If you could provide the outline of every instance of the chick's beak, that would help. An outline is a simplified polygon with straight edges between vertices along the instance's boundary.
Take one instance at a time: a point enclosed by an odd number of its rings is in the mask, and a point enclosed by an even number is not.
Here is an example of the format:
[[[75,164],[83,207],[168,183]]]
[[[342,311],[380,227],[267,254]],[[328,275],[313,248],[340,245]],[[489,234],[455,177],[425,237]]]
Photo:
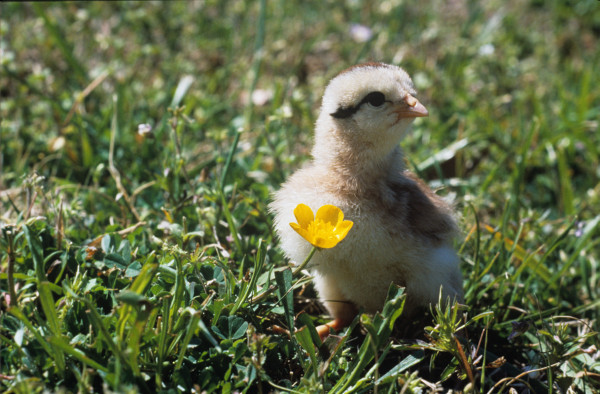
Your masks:
[[[416,98],[409,94],[407,94],[401,102],[397,106],[394,111],[397,115],[399,120],[403,118],[409,118],[424,117],[428,116],[428,112],[424,105],[421,104]]]

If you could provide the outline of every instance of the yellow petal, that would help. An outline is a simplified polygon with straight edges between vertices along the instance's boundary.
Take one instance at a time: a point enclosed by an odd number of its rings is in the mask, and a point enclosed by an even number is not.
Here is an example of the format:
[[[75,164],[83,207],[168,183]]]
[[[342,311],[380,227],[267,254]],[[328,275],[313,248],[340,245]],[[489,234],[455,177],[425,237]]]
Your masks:
[[[294,214],[299,225],[304,229],[308,228],[309,224],[313,222],[315,218],[314,219],[314,214],[310,207],[304,204],[299,204],[294,210]]]
[[[298,232],[303,229],[296,223],[290,222],[289,225],[297,232]]]
[[[347,235],[350,230],[353,226],[353,222],[348,220],[344,221],[337,226],[335,230],[336,234],[337,237],[339,241],[343,240]]]
[[[335,227],[337,224],[343,220],[343,215],[342,211],[338,207],[331,205],[324,205],[318,209],[316,216],[316,220],[321,220],[325,222],[330,224]]]
[[[296,223],[289,223],[292,228],[301,236],[310,243],[313,244],[314,241],[313,236],[307,229],[301,227]]]
[[[319,237],[318,235],[314,241],[313,245],[323,249],[326,249],[335,247],[339,242],[339,240],[333,237]]]

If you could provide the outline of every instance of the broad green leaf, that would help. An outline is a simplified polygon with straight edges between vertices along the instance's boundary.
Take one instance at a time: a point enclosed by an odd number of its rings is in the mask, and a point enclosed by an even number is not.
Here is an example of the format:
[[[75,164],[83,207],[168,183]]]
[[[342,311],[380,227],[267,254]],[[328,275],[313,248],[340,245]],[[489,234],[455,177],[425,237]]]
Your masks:
[[[411,354],[406,357],[399,363],[385,374],[377,380],[377,384],[389,383],[395,379],[396,379],[397,375],[423,360],[426,357],[422,351],[418,351],[413,354]]]
[[[275,274],[276,282],[278,286],[277,291],[280,300],[284,308],[285,313],[286,321],[290,330],[293,331],[294,327],[293,291],[291,290],[292,284],[292,270],[288,268],[282,271],[276,271]]]
[[[222,339],[228,339],[233,340],[238,339],[245,335],[246,331],[248,327],[248,322],[238,316],[224,316],[219,319],[218,327],[213,325],[212,330]]]

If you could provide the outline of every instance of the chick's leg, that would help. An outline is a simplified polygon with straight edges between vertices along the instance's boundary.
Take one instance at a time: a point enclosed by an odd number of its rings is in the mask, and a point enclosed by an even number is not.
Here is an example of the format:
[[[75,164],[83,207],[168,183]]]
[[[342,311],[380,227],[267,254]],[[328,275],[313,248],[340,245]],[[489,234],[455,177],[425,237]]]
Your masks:
[[[338,331],[350,325],[355,315],[351,318],[347,319],[343,318],[336,318],[330,322],[326,323],[327,324],[316,326],[316,330],[322,342],[330,335],[331,330]]]
[[[324,325],[319,325],[316,329],[322,341],[330,334],[330,330],[338,331],[350,325],[358,311],[357,307],[351,302],[347,301],[345,296],[343,295],[334,281],[325,276],[320,276],[316,275],[314,280],[315,286],[319,294],[319,298],[329,312],[335,319]]]

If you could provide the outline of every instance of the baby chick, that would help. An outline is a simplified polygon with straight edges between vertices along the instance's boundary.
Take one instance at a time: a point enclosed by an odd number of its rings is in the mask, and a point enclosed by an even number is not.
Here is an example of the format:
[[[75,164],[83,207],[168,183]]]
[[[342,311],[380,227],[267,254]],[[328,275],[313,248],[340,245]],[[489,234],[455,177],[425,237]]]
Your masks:
[[[416,117],[428,117],[428,111],[415,97],[416,93],[409,75],[400,67],[379,63],[367,63],[354,66],[342,72],[330,81],[323,96],[321,111],[316,123],[312,160],[303,168],[294,173],[275,194],[270,208],[275,214],[275,228],[286,256],[296,262],[303,262],[312,247],[290,227],[289,222],[296,222],[292,212],[299,203],[304,203],[314,211],[326,204],[336,205],[354,225],[347,238],[334,248],[321,250],[313,256],[309,266],[320,300],[335,320],[317,329],[322,338],[328,335],[330,328],[338,330],[350,324],[359,310],[369,313],[381,311],[391,282],[406,288],[405,316],[417,307],[437,303],[441,287],[443,296],[463,301],[462,278],[458,265],[459,260],[452,246],[453,239],[459,231],[451,207],[406,168],[403,153],[398,144]]]

